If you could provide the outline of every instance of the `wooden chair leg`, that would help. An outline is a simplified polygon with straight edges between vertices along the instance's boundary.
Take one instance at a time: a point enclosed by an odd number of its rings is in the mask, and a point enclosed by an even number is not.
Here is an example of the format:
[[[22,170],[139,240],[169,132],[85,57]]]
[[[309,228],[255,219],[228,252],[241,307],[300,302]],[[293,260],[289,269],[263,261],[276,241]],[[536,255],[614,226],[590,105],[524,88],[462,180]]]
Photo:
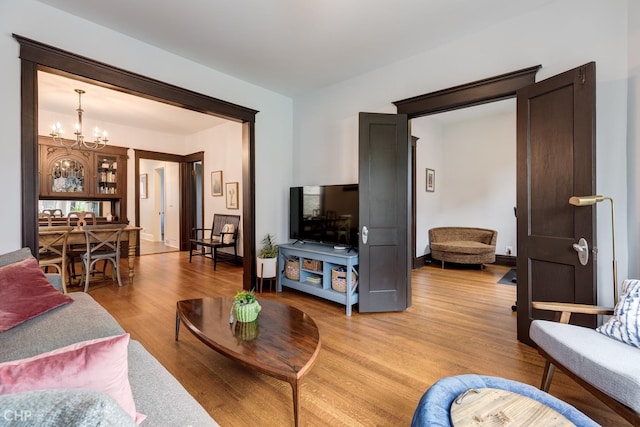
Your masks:
[[[212,252],[214,264],[214,271],[216,271],[217,263],[217,249],[215,246],[213,249],[212,247]]]
[[[264,272],[264,264],[261,264],[261,271],[259,285],[259,293],[262,293],[263,291]]]
[[[555,369],[555,366],[548,361],[545,364],[544,373],[543,371],[543,376],[540,389],[543,391],[548,392]]]

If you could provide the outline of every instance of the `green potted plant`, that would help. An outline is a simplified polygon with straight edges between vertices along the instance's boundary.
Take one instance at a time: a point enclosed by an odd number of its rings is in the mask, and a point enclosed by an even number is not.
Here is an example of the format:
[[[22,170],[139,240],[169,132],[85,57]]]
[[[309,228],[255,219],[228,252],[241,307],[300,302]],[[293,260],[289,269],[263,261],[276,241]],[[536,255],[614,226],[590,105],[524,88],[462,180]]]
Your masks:
[[[259,251],[257,259],[257,278],[271,278],[276,277],[276,270],[277,258],[279,251],[279,247],[274,241],[274,236],[268,233],[265,236],[262,241],[263,246]]]
[[[261,309],[260,305],[256,299],[254,291],[241,290],[241,291],[236,292],[233,303],[231,308],[230,323],[233,323],[233,315],[235,312],[235,316],[238,322],[252,322],[256,320]]]

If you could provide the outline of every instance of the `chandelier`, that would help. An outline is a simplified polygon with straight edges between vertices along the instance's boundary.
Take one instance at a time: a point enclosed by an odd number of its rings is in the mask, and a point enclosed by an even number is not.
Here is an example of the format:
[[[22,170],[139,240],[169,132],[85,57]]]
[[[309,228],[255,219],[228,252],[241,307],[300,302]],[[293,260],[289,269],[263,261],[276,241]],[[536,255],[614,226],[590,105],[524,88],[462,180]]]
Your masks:
[[[76,136],[76,140],[63,139],[62,136],[63,131],[60,122],[58,122],[52,126],[52,131],[50,134],[55,142],[60,144],[68,148],[88,149],[95,150],[103,148],[108,141],[106,131],[100,131],[97,126],[94,130],[94,140],[92,141],[85,139],[82,128],[82,120],[83,110],[81,104],[81,96],[86,92],[81,89],[75,89],[75,92],[78,93],[78,108],[76,109],[78,116],[78,120],[74,128],[74,133]]]

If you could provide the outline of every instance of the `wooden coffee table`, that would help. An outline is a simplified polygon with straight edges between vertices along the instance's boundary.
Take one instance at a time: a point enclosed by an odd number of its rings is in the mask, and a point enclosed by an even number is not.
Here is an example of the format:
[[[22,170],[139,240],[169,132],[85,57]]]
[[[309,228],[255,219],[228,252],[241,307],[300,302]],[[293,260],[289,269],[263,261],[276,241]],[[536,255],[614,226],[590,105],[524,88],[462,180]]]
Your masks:
[[[181,301],[177,302],[175,339],[178,340],[180,321],[201,341],[224,356],[241,363],[259,372],[290,383],[292,388],[295,425],[299,426],[299,389],[302,378],[313,365],[319,352],[321,343],[317,326],[310,316],[298,309],[282,303],[268,300],[259,300],[262,309],[256,322],[246,323],[235,322],[230,325],[230,311],[233,301],[232,296],[231,297],[205,298]]]

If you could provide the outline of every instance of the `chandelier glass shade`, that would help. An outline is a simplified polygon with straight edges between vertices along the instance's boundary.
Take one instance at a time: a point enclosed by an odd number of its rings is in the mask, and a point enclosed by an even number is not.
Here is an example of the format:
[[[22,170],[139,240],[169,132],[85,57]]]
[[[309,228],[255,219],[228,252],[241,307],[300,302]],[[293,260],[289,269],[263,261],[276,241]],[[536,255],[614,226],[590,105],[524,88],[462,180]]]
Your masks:
[[[102,131],[97,127],[94,129],[93,140],[86,140],[83,131],[83,125],[82,120],[84,111],[81,104],[81,98],[85,91],[81,89],[75,89],[75,91],[78,95],[78,107],[76,110],[78,118],[77,122],[74,127],[75,140],[69,139],[64,139],[62,136],[63,130],[59,121],[52,126],[52,131],[50,135],[56,143],[58,143],[67,148],[72,148],[96,150],[105,147],[108,140],[108,136],[106,131]]]

